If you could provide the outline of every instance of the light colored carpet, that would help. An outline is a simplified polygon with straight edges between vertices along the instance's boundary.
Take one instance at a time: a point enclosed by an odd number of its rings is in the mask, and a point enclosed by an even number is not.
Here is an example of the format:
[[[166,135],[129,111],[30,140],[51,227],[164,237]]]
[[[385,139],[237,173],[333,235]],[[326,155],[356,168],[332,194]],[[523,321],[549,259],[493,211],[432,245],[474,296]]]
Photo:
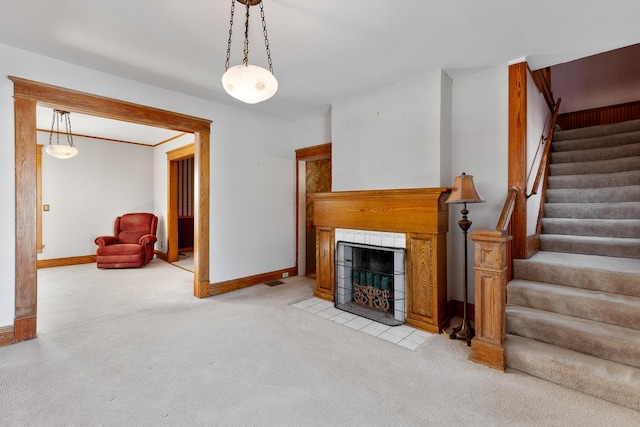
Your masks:
[[[308,279],[293,276],[277,287],[261,285],[202,300],[192,297],[192,273],[156,259],[140,270],[99,270],[92,264],[39,270],[38,339],[0,348],[0,424],[4,426],[94,426],[343,426],[511,426],[548,425],[565,426],[640,425],[640,413],[521,373],[501,373],[467,361],[469,350],[463,341],[452,341],[441,335],[433,335],[414,352],[297,308],[290,305],[311,297],[314,283]]]
[[[193,252],[180,252],[178,261],[172,263],[172,264],[189,271],[194,273],[194,256]]]

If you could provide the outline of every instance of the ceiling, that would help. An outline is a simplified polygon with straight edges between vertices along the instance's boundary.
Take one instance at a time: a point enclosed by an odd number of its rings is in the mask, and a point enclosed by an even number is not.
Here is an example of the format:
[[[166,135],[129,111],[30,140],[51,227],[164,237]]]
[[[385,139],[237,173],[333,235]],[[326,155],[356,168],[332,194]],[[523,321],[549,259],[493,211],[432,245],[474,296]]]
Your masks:
[[[5,44],[86,67],[194,96],[292,121],[302,120],[326,113],[332,103],[355,96],[434,69],[442,69],[453,77],[525,57],[533,70],[640,42],[640,27],[637,20],[640,4],[637,0],[618,0],[614,3],[603,0],[528,0],[408,0],[404,1],[326,0],[263,0],[274,71],[279,83],[279,90],[274,97],[260,104],[246,105],[228,96],[221,85],[227,46],[231,0],[112,0],[108,2],[91,2],[84,0],[0,0],[0,44]],[[257,6],[252,8],[249,62],[261,66],[267,65]],[[237,3],[230,65],[241,63],[244,5]],[[50,117],[38,127],[50,128]]]

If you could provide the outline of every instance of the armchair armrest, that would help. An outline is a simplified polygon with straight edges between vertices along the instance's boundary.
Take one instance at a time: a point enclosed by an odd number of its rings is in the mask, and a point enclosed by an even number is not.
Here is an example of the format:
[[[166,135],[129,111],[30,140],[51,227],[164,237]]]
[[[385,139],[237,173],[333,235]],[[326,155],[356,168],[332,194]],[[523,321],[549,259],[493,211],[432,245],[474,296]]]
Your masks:
[[[120,241],[114,236],[100,236],[95,239],[95,244],[101,247],[110,245],[115,244],[116,244]]]
[[[145,234],[147,235],[144,235],[140,238],[139,243],[140,245],[155,244],[156,240],[157,242],[157,238],[155,235],[149,234]]]

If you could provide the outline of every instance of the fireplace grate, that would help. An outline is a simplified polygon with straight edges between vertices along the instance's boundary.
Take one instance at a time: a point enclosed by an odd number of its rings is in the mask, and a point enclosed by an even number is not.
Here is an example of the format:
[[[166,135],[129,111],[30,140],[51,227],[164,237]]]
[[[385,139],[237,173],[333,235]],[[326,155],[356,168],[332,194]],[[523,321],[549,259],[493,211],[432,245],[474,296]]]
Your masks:
[[[401,248],[392,248],[344,242],[340,241],[337,245],[336,256],[336,276],[335,307],[372,320],[391,326],[395,326],[403,324],[406,318],[405,307],[405,250]]]

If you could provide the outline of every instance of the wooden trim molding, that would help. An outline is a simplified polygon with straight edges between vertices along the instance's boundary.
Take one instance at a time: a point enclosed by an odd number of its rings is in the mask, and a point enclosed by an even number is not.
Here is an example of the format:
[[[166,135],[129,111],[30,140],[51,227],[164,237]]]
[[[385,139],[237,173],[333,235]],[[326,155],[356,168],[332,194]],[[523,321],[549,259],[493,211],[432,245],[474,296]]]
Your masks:
[[[60,258],[40,260],[37,261],[37,268],[48,268],[64,266],[76,265],[94,263],[96,262],[96,255],[87,255],[83,256],[79,256]]]
[[[217,295],[260,284],[273,280],[282,279],[284,275],[291,277],[297,275],[297,269],[294,267],[261,274],[211,284],[209,290],[209,295]]]
[[[0,327],[0,347],[8,345],[13,344],[14,340],[14,327],[12,326],[7,326],[3,327]]]
[[[36,140],[36,103],[64,110],[184,132],[193,133],[195,137],[196,184],[199,191],[195,206],[197,229],[200,245],[194,249],[195,264],[194,285],[194,295],[198,297],[208,296],[209,280],[209,147],[211,121],[145,106],[90,94],[10,76],[14,86],[15,164],[15,319],[14,327],[16,341],[34,338],[37,312],[37,196],[37,166],[36,151],[33,147]]]
[[[332,148],[332,143],[327,143],[325,144],[319,145],[297,149],[295,150],[296,154],[296,161],[311,161],[331,158]]]
[[[37,249],[37,253],[42,253],[44,246],[42,242],[42,154],[43,144],[37,144],[36,149],[36,190],[37,224],[36,229],[37,237],[37,241],[36,245]]]
[[[460,318],[464,318],[464,302],[457,300],[449,300],[449,317],[455,316]],[[467,307],[468,311],[467,316],[470,321],[475,321],[475,304],[471,303],[467,303]]]
[[[96,115],[105,118],[192,133],[209,133],[211,121],[182,114],[96,95],[90,95],[84,92],[64,88],[12,76],[8,76],[14,83],[14,97],[34,101],[48,106],[85,114]]]

